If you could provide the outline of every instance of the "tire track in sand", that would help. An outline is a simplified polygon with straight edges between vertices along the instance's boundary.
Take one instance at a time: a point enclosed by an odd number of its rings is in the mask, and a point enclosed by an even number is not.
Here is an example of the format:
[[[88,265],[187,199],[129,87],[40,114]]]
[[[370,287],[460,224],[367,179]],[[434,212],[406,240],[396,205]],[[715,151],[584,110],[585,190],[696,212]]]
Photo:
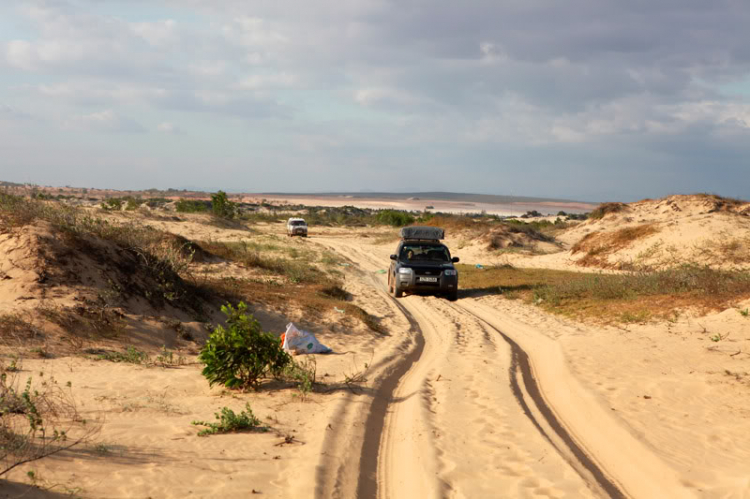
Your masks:
[[[441,496],[472,497],[453,487],[451,472],[461,465],[461,447],[456,445],[456,435],[446,435],[453,445],[447,447],[434,430],[446,421],[431,421],[439,417],[455,420],[461,417],[462,409],[443,406],[436,412],[429,399],[435,394],[435,373],[452,365],[446,352],[469,341],[488,341],[488,335],[501,340],[510,352],[495,352],[499,355],[467,356],[464,363],[451,371],[471,380],[470,372],[478,372],[472,363],[504,362],[511,394],[506,397],[516,403],[515,413],[497,396],[474,401],[486,415],[480,426],[486,428],[511,426],[511,431],[503,430],[501,436],[509,441],[520,424],[518,418],[528,421],[533,428],[514,450],[517,454],[539,452],[541,442],[550,447],[558,465],[544,468],[529,463],[525,456],[517,462],[527,473],[524,480],[529,484],[543,484],[535,488],[539,494],[558,498],[561,491],[543,485],[568,470],[597,495],[604,497],[649,497],[649,483],[637,484],[668,470],[651,456],[637,451],[629,454],[654,466],[659,471],[648,473],[646,465],[634,464],[635,473],[624,471],[618,466],[608,470],[599,458],[621,452],[628,455],[627,449],[606,449],[614,421],[598,420],[596,427],[582,429],[579,419],[574,434],[546,397],[540,383],[549,376],[539,379],[527,351],[514,338],[519,332],[513,327],[513,338],[494,325],[495,321],[473,310],[476,299],[467,299],[465,306],[422,297],[408,297],[396,305],[423,337],[422,352],[400,376],[393,375],[387,387],[396,398],[385,394],[376,413],[369,413],[367,445],[362,447],[362,466],[359,473],[357,493],[361,497],[394,497],[436,497]],[[359,241],[331,239],[325,245],[341,254],[346,253],[365,270],[366,277],[380,293],[386,283],[372,273],[383,265],[384,248],[367,248]],[[575,396],[589,398],[585,393],[568,394],[563,413],[571,416],[570,409],[583,400]],[[674,497],[686,497],[670,478],[658,488],[675,493]],[[453,475],[461,487],[469,484],[472,478],[463,467],[463,476]],[[461,324],[476,323],[466,332],[475,335],[471,340],[462,337]],[[587,444],[598,438],[602,443],[593,446],[597,452],[592,454],[590,447],[580,442],[582,430]],[[474,389],[470,397],[477,398],[484,394]],[[500,408],[493,413],[485,411],[487,407]],[[455,426],[443,426],[441,430],[456,430]],[[620,439],[619,444],[633,443]],[[495,469],[482,471],[503,473]],[[372,455],[378,455],[374,466]],[[577,496],[568,489],[568,496]],[[552,397],[560,403],[561,396]],[[373,475],[373,465],[377,470],[377,475]],[[534,451],[524,452],[525,446]]]
[[[336,431],[331,431],[323,443],[322,458],[317,468],[316,479],[316,497],[321,499],[357,497],[362,498],[374,498],[378,496],[377,476],[379,452],[387,413],[393,398],[393,394],[402,377],[421,357],[425,342],[419,323],[405,308],[386,293],[385,288],[374,276],[362,270],[356,260],[348,259],[355,265],[353,271],[379,294],[383,296],[394,312],[402,315],[409,323],[408,337],[397,347],[396,352],[370,366],[368,371],[377,380],[372,387],[371,400],[364,417],[352,393],[342,401],[331,426],[335,425]],[[356,426],[365,428],[358,437],[361,442],[360,450],[346,448],[342,450],[341,446],[350,446],[346,433]],[[366,257],[362,254],[357,254],[361,259]]]
[[[507,343],[511,350],[511,363],[508,373],[513,394],[524,413],[543,437],[574,467],[585,481],[589,482],[590,487],[604,493],[606,498],[621,499],[628,497],[613,480],[599,466],[576,441],[562,424],[547,403],[542,394],[532,369],[528,354],[512,339],[494,326],[484,321],[460,305],[454,304],[453,308],[460,310],[480,321],[483,325],[496,333]],[[564,447],[554,440],[538,419],[535,412],[540,414],[546,424],[557,436],[562,443]],[[596,485],[590,483],[592,478]],[[532,405],[536,410],[532,412]]]
[[[411,300],[397,300],[387,295],[398,310],[410,322],[410,328],[419,338],[417,348],[396,368],[391,370],[379,384],[366,420],[366,429],[359,459],[359,472],[357,480],[357,497],[446,497],[451,488],[450,484],[441,479],[437,457],[444,452],[438,449],[434,442],[407,433],[431,435],[438,433],[431,424],[436,412],[430,406],[430,398],[434,393],[434,371],[429,364],[435,364],[450,358],[452,348],[458,347],[462,352],[468,340],[461,331],[461,323],[471,318],[478,322],[484,322],[465,311],[459,311],[459,316],[446,323],[444,312],[431,306],[411,306]],[[346,241],[337,240],[322,243],[340,254],[346,253],[348,259],[358,267],[358,275],[380,293],[386,289],[385,282],[372,273],[383,263],[365,249]],[[482,428],[509,425],[497,423],[504,413],[492,410],[492,405],[499,401],[490,399],[480,402],[481,392],[471,389],[471,403],[477,404],[478,412],[487,413],[489,418],[478,418]],[[539,432],[551,443],[527,406],[520,389],[513,389],[516,399]],[[518,356],[516,351],[509,364],[508,373],[517,388]],[[513,455],[512,460],[525,469],[526,482],[536,483],[535,479],[529,480],[529,466]],[[442,333],[448,324],[455,329],[454,341],[446,341]],[[424,327],[429,331],[431,352],[423,358],[425,343]],[[486,327],[479,330],[484,343],[491,339]],[[343,487],[339,478],[335,496],[346,497],[340,493],[349,487]],[[512,433],[513,428],[506,428],[505,435]],[[500,441],[492,440],[496,446]]]

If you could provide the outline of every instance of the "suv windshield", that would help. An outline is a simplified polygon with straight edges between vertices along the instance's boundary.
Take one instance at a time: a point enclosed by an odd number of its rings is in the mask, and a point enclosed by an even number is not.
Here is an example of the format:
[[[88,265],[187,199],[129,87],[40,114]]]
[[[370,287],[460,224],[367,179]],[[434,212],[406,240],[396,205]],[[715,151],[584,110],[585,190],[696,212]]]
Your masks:
[[[446,263],[450,261],[450,257],[448,249],[444,246],[413,244],[405,244],[402,248],[400,255],[400,260],[408,262],[429,262]]]
[[[307,224],[303,221],[292,221],[291,224],[293,226],[304,226]]]

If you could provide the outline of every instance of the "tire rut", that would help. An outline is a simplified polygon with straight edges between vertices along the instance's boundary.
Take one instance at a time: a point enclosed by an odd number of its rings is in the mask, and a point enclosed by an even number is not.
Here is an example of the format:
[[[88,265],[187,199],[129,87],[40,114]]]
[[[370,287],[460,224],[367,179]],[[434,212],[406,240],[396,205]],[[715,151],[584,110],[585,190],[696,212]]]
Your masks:
[[[545,422],[555,433],[576,460],[570,464],[589,485],[603,493],[607,497],[617,499],[628,497],[612,479],[593,461],[582,447],[576,442],[545,401],[533,372],[528,355],[516,342],[497,328],[477,317],[472,313],[459,305],[454,306],[482,323],[483,327],[495,332],[511,347],[512,356],[511,365],[508,372],[513,393],[524,413],[541,434],[557,451],[564,458],[570,462],[570,456],[561,449],[542,426],[532,411],[531,403],[542,416]],[[528,394],[531,400],[527,402],[524,391]],[[596,484],[589,483],[592,476]],[[585,472],[581,474],[581,466]]]
[[[514,398],[522,411],[539,433],[578,474],[591,489],[606,497],[618,499],[628,497],[614,480],[609,477],[577,442],[557,417],[545,400],[534,374],[528,354],[509,336],[458,304],[447,304],[450,309],[460,317],[451,319],[456,328],[455,346],[462,350],[466,340],[462,333],[460,315],[478,324],[485,340],[491,342],[491,333],[496,333],[511,349],[511,362],[508,371],[508,378]],[[393,393],[397,388],[401,379],[421,357],[425,342],[420,323],[406,307],[388,295],[392,302],[409,322],[411,331],[417,335],[417,347],[382,380],[378,388],[378,394],[373,401],[366,423],[365,440],[362,447],[357,493],[357,497],[377,497],[379,489],[377,481],[380,450],[385,420]],[[383,287],[376,277],[358,267],[357,272],[377,289]],[[380,262],[371,255],[357,250],[356,258],[376,266]],[[429,306],[440,315],[446,314],[439,307]]]
[[[414,340],[414,346],[403,356],[400,351],[380,361],[370,368],[374,370],[382,369],[383,373],[378,379],[367,416],[364,421],[364,431],[359,459],[359,468],[355,488],[349,481],[345,470],[348,464],[345,460],[337,466],[325,461],[318,466],[316,477],[316,497],[322,499],[337,497],[345,498],[354,495],[360,498],[377,498],[379,489],[377,479],[381,442],[387,413],[390,406],[396,389],[402,377],[421,357],[426,342],[419,323],[407,309],[392,297],[383,291],[383,286],[376,278],[360,268],[356,261],[351,260],[353,270],[364,281],[368,281],[371,286],[385,295],[395,311],[403,315],[409,324],[409,334]],[[333,454],[338,446],[338,434],[333,434],[324,442],[323,455]],[[345,421],[352,401],[351,395],[343,403],[338,413],[339,421],[338,427],[345,427]],[[408,348],[410,341],[406,341],[401,347]],[[366,259],[366,255],[358,254],[361,258]]]

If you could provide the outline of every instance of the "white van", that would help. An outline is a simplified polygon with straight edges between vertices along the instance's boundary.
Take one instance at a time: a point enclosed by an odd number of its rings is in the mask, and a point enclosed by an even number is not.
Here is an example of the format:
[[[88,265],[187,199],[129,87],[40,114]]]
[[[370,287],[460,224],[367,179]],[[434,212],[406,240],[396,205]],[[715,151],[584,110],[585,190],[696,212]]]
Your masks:
[[[287,235],[291,237],[297,235],[303,237],[307,237],[308,233],[308,227],[304,219],[300,218],[289,218],[287,222]]]

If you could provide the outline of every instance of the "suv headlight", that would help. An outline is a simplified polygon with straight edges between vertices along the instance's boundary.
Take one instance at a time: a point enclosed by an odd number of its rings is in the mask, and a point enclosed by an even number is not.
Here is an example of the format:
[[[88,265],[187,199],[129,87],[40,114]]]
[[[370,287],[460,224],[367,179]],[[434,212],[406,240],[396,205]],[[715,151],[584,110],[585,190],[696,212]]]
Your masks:
[[[398,273],[401,274],[411,274],[413,273],[413,269],[404,267],[400,268],[399,267]]]
[[[453,269],[448,269],[444,271],[444,275],[447,276],[456,276],[457,274],[457,270]]]

